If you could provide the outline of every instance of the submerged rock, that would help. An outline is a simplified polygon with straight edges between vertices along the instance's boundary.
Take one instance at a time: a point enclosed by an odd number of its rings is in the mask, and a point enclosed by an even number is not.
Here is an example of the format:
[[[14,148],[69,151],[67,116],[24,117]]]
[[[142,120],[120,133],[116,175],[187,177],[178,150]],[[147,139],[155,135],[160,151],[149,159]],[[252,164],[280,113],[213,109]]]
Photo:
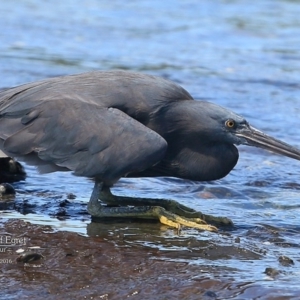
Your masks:
[[[290,266],[294,265],[294,261],[290,258],[286,256],[283,255],[278,258],[279,263],[283,266]]]
[[[14,195],[16,193],[15,190],[12,185],[11,185],[7,183],[1,183],[0,186],[0,198],[1,196],[10,195]]]
[[[26,252],[19,255],[16,260],[18,262],[27,263],[37,261],[44,258],[44,256],[38,253],[32,252]]]

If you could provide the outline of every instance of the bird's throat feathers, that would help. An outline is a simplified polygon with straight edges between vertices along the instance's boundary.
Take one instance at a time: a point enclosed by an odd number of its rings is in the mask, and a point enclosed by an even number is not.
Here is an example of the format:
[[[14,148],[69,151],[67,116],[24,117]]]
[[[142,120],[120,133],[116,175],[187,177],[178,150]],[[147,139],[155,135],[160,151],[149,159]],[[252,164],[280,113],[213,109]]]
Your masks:
[[[186,178],[199,181],[206,181],[219,179],[227,175],[237,163],[238,159],[238,150],[233,144],[225,142],[216,135],[212,130],[215,126],[216,121],[213,115],[205,112],[206,106],[200,101],[180,101],[173,105],[165,112],[164,123],[158,126],[165,131],[158,133],[165,138],[169,146],[166,156],[160,167],[164,168],[166,173],[174,174],[178,177],[182,178]]]

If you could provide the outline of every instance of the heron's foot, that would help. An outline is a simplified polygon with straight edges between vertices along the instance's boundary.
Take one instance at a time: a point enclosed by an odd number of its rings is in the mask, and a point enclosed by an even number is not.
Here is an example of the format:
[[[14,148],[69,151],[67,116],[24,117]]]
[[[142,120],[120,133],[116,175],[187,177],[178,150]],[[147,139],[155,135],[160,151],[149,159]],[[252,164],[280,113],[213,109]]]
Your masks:
[[[167,201],[168,203],[167,210],[184,217],[186,218],[193,219],[201,219],[207,223],[211,223],[217,226],[233,226],[233,221],[226,217],[219,217],[202,213],[179,203],[179,202],[172,200],[168,200],[160,199],[160,201]]]
[[[98,201],[98,203],[92,202],[90,201],[88,205],[88,211],[93,217],[100,218],[111,218],[115,217],[124,218],[130,218],[153,219],[157,219],[163,224],[179,229],[183,226],[199,229],[204,231],[208,231],[217,232],[217,228],[214,226],[208,224],[200,218],[187,218],[179,216],[173,213],[168,211],[162,207],[158,206],[136,206],[132,207],[128,206],[110,207],[103,205]]]
[[[216,232],[218,230],[215,226],[207,224],[208,221],[218,225],[233,225],[230,219],[207,215],[203,214],[172,200],[161,199],[135,198],[116,196],[111,193],[109,187],[105,186],[101,183],[96,181],[88,206],[88,211],[93,217],[100,218],[109,218],[120,217],[148,219],[158,219],[163,224],[180,229],[181,226],[186,226],[203,230]]]
[[[124,205],[141,206],[158,206],[163,208],[167,211],[173,213],[173,214],[191,221],[194,220],[200,220],[200,219],[206,223],[212,224],[216,226],[233,226],[233,222],[229,219],[225,217],[220,217],[204,214],[200,212],[181,204],[174,200],[161,199],[145,198],[134,198],[130,197],[116,196],[112,194],[109,188],[105,187],[99,192],[99,198],[106,204],[115,206],[119,205],[126,206]]]

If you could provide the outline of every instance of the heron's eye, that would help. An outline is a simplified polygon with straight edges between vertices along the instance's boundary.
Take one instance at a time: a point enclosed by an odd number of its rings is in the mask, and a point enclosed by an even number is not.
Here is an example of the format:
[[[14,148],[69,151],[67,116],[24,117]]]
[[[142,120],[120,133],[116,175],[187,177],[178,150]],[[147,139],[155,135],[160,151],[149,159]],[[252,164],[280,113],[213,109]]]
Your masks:
[[[235,128],[236,124],[234,120],[230,119],[225,122],[226,127],[231,129],[234,128]]]

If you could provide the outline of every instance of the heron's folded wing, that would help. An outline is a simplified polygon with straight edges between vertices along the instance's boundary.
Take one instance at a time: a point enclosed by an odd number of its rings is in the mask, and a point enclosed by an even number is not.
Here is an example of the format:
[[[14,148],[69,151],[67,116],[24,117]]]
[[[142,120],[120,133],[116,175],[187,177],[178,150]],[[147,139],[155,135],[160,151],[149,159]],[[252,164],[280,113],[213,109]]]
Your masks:
[[[164,156],[167,146],[166,141],[158,134],[116,108],[108,108],[100,107],[83,99],[76,99],[68,97],[63,97],[59,99],[44,100],[23,111],[14,111],[11,106],[9,112],[0,112],[0,147],[5,153],[22,158],[34,154],[41,160],[72,170],[77,175],[91,177],[97,177],[104,180],[115,180],[131,172],[136,172],[147,168],[160,161]]]

